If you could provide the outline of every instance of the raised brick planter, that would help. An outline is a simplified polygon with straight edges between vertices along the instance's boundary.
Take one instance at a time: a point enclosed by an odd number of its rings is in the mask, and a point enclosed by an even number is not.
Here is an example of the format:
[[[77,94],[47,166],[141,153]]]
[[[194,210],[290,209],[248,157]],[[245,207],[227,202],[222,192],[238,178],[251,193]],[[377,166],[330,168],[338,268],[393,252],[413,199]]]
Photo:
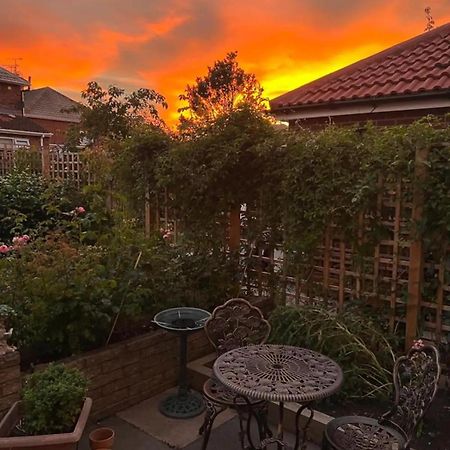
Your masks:
[[[15,402],[19,400],[21,388],[20,355],[16,350],[2,355],[0,355],[0,420],[3,416]]]
[[[91,417],[101,418],[118,412],[166,390],[176,385],[178,380],[179,339],[177,335],[160,330],[155,330],[148,333],[86,353],[59,361],[69,366],[79,368],[89,379],[89,396],[93,401]],[[0,419],[4,414],[20,397],[22,377],[20,371],[20,352],[11,352],[0,356]],[[188,337],[188,360],[192,361],[214,352],[204,333],[202,330]],[[266,313],[272,309],[271,303],[267,298],[251,300]]]
[[[107,416],[124,409],[176,385],[178,373],[179,342],[177,335],[158,330],[143,335],[71,358],[60,361],[71,367],[75,367],[81,370],[89,379],[89,395],[93,400],[92,416],[96,418]],[[193,360],[212,352],[211,347],[203,331],[189,336],[188,343],[188,354],[189,360]]]

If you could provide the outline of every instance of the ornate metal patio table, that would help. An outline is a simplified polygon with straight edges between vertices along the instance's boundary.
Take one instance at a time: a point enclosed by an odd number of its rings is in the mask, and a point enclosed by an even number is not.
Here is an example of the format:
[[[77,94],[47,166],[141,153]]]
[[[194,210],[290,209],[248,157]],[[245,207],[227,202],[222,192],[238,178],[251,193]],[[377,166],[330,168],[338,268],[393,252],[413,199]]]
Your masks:
[[[173,332],[178,334],[180,338],[180,367],[178,392],[169,396],[162,401],[159,406],[160,411],[165,415],[172,418],[190,418],[198,415],[204,411],[205,407],[202,395],[190,389],[188,385],[187,374],[187,336],[190,334],[200,330],[204,327],[206,320],[210,317],[210,313],[202,309],[190,307],[178,307],[164,310],[156,314],[153,321],[160,327],[168,331]]]
[[[263,344],[243,347],[228,352],[220,356],[216,361],[213,368],[214,373],[218,380],[241,397],[279,402],[279,423],[276,437],[263,440],[258,448],[265,448],[269,443],[278,442],[278,449],[285,448],[283,440],[283,414],[284,402],[292,402],[300,405],[296,415],[296,439],[294,449],[298,449],[300,442],[300,432],[299,421],[302,411],[308,409],[310,414],[302,432],[302,447],[304,449],[307,429],[313,417],[314,412],[311,406],[313,402],[330,396],[339,389],[343,381],[343,374],[339,365],[329,358],[319,353],[307,349],[289,346]],[[250,434],[250,424],[247,431],[250,448],[255,449]],[[252,414],[250,401],[248,402],[250,417],[257,417]]]

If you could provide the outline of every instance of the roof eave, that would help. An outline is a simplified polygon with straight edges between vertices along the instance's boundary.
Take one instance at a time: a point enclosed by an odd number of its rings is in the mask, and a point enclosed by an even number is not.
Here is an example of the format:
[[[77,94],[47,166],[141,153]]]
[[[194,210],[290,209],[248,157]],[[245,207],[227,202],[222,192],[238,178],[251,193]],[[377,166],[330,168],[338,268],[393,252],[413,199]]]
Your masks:
[[[18,135],[36,136],[43,137],[49,137],[53,136],[53,133],[45,132],[30,131],[24,130],[20,130],[10,129],[0,128],[0,133]]]
[[[395,96],[371,98],[315,104],[307,104],[271,109],[271,113],[281,120],[288,120],[302,118],[313,118],[348,115],[363,114],[373,114],[385,112],[392,112],[442,108],[450,108],[450,89],[448,90],[426,95],[420,94],[404,96]]]
[[[45,120],[62,122],[75,123],[80,123],[81,118],[80,117],[76,118],[72,118],[51,116],[42,115],[25,113],[24,116],[29,118],[36,119],[40,119]]]
[[[450,88],[438,91],[429,91],[403,95],[396,95],[373,97],[360,98],[344,100],[340,100],[317,103],[302,103],[291,105],[286,104],[277,106],[270,104],[271,108],[270,111],[273,113],[280,111],[316,108],[324,107],[333,108],[338,108],[344,105],[351,105],[365,103],[379,103],[395,101],[405,101],[427,98],[435,98],[446,97],[450,98]]]
[[[29,84],[28,82],[24,80],[22,81],[16,80],[12,80],[0,79],[0,83],[12,85],[27,86],[29,86]]]

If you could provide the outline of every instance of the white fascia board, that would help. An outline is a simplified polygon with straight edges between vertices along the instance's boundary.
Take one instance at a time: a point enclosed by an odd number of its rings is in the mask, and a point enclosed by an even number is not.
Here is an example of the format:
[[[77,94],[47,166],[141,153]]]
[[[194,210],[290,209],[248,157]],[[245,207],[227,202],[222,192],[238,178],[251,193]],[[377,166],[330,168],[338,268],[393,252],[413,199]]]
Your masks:
[[[291,112],[281,112],[273,111],[272,114],[280,120],[285,121],[299,119],[318,118],[323,117],[381,113],[427,109],[450,108],[450,97],[448,98],[435,98],[407,100],[406,99],[394,101],[375,103],[363,102],[365,103],[342,104],[318,106],[305,107],[294,110]]]
[[[45,137],[49,137],[53,136],[53,133],[43,132],[36,132],[28,131],[16,130],[6,129],[0,128],[0,134],[10,134],[17,135],[34,136]]]
[[[80,123],[80,119],[74,119],[57,117],[51,116],[39,115],[29,114],[25,113],[24,116],[30,118],[47,120],[52,121],[61,122],[76,123]]]

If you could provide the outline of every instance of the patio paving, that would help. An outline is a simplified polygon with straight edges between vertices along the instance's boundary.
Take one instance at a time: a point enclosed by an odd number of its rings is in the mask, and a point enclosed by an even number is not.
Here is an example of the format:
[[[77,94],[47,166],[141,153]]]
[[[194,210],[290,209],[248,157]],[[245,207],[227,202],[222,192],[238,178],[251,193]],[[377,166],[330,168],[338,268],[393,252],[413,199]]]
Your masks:
[[[197,434],[203,419],[203,415],[187,420],[180,420],[170,419],[160,414],[157,407],[159,400],[167,394],[166,392],[143,402],[113,416],[101,421],[96,424],[92,423],[87,427],[80,445],[79,450],[89,450],[88,434],[93,429],[99,426],[107,426],[113,428],[116,433],[116,438],[114,450],[165,450],[172,449],[201,450],[202,437]],[[212,431],[208,447],[209,450],[240,450],[240,445],[238,437],[239,426],[236,414],[228,410],[219,416]],[[307,450],[319,450],[319,447],[313,444],[309,444]],[[293,443],[293,436],[288,433],[286,439],[289,443]]]

